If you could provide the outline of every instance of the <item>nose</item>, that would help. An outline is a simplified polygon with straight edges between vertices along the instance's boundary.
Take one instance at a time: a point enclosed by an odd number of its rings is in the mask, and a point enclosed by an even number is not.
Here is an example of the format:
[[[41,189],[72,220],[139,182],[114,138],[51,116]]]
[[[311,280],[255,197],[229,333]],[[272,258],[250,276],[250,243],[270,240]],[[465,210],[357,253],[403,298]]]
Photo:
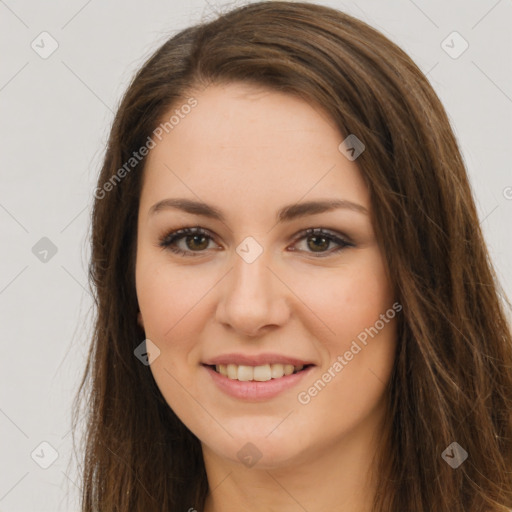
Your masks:
[[[224,279],[220,290],[220,297],[216,311],[216,318],[218,322],[244,336],[257,337],[268,331],[284,324],[289,316],[289,307],[287,301],[287,288],[270,267],[268,254],[264,251],[256,260],[249,263],[236,253],[233,254],[233,267],[229,273]]]

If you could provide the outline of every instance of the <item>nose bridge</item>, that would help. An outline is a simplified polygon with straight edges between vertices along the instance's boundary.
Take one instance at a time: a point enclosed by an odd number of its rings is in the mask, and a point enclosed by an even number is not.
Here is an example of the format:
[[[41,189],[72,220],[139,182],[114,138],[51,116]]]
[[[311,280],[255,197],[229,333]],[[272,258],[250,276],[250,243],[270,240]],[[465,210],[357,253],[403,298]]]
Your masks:
[[[229,299],[234,303],[247,304],[247,300],[253,303],[253,309],[261,310],[268,306],[268,302],[272,300],[271,296],[273,288],[271,281],[272,274],[267,267],[270,265],[269,257],[270,253],[266,251],[260,246],[256,247],[253,241],[244,241],[237,247],[236,252],[233,256],[233,270],[230,284]]]
[[[233,264],[234,266],[232,278],[235,292],[244,296],[248,296],[263,297],[270,293],[272,287],[269,281],[270,272],[267,267],[270,265],[269,256],[269,252],[263,250],[260,255],[254,254],[255,248],[246,243],[241,243],[237,249]]]
[[[276,279],[269,267],[271,267],[271,252],[267,251],[255,240],[248,236],[236,249],[236,253],[233,254],[233,267],[223,289],[217,313],[217,319],[223,323],[228,324],[237,330],[253,334],[266,325],[281,323],[287,314],[282,295],[283,289],[276,283]]]

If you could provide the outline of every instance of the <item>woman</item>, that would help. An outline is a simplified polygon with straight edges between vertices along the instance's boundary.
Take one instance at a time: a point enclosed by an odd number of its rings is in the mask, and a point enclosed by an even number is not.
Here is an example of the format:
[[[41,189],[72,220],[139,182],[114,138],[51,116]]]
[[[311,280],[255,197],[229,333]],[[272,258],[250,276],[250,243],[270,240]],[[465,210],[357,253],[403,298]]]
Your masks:
[[[88,402],[82,510],[157,511],[297,510],[392,511],[504,511],[512,508],[512,340],[458,146],[443,107],[423,74],[404,52],[369,25],[333,9],[304,3],[260,2],[231,11],[216,20],[184,30],[165,43],[138,72],[117,111],[95,196],[90,275],[97,299],[96,329],[80,395]]]

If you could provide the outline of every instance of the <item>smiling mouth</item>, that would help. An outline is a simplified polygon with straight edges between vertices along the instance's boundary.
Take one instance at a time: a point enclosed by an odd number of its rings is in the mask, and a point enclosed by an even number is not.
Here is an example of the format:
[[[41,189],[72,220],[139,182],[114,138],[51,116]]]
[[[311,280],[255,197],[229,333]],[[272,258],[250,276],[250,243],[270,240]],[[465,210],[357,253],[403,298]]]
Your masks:
[[[296,366],[289,364],[268,364],[256,366],[230,364],[226,365],[206,365],[216,372],[232,380],[236,380],[245,382],[254,381],[260,382],[269,381],[273,379],[279,379],[303,371],[313,365],[304,365]]]

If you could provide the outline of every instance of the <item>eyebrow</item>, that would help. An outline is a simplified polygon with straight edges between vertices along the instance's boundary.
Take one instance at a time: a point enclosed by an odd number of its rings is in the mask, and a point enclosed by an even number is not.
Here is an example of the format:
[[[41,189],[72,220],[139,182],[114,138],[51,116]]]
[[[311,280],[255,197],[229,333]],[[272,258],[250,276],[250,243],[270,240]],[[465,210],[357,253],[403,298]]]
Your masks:
[[[285,206],[279,210],[276,216],[276,222],[281,223],[288,222],[300,217],[321,213],[338,209],[346,209],[363,214],[368,215],[368,209],[361,205],[344,199],[326,199],[292,204]],[[150,208],[149,213],[151,215],[166,209],[178,209],[191,214],[202,216],[225,222],[225,216],[219,209],[206,203],[184,198],[167,198],[156,203]]]

